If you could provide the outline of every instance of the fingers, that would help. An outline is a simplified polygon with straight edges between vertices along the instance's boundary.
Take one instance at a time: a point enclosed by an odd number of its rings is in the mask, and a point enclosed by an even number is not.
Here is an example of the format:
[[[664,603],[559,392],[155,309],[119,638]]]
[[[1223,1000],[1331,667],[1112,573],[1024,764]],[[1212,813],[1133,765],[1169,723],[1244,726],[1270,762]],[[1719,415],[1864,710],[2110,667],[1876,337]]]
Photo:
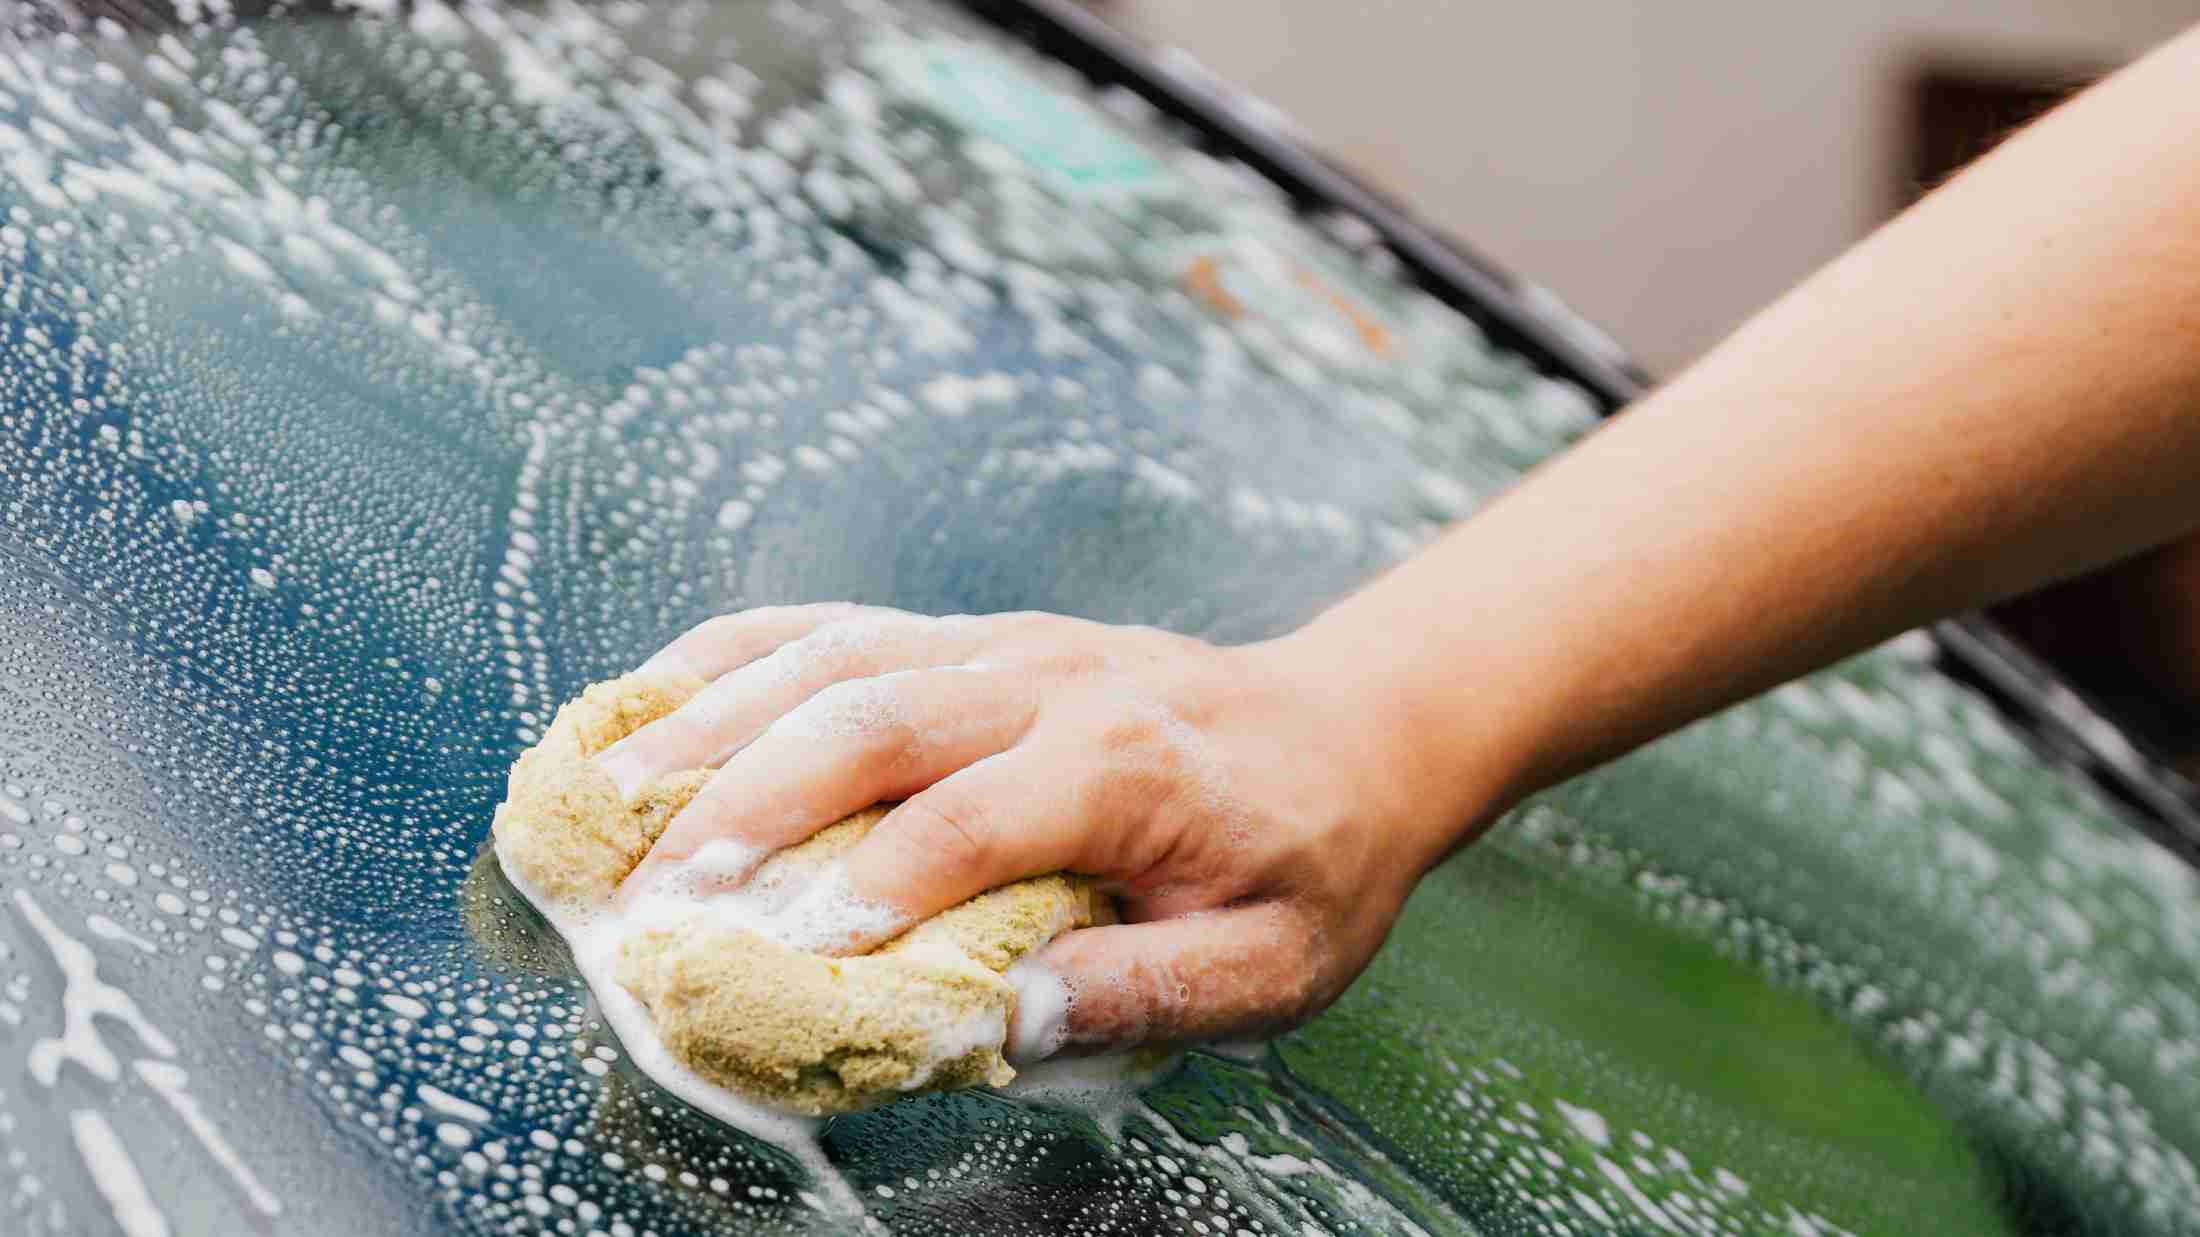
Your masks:
[[[698,795],[675,817],[645,860],[643,867],[686,859],[710,842],[729,841],[751,852],[757,860],[867,806],[905,796],[1020,741],[1036,714],[1037,698],[1023,677],[1000,672],[955,668],[912,671],[842,682],[827,687],[775,721],[712,776]],[[748,873],[726,873],[736,881]]]
[[[960,663],[978,646],[974,620],[934,619],[888,611],[873,611],[856,618],[827,622],[722,676],[669,715],[643,727],[597,755],[596,761],[625,797],[663,773],[716,765],[757,737],[765,728],[828,686],[896,671]],[[758,632],[789,630],[774,619],[758,626]],[[743,633],[740,647],[755,647]]]
[[[844,603],[823,603],[808,605],[763,607],[711,618],[688,630],[638,667],[640,671],[685,673],[710,681],[828,624],[895,613],[881,608]]]
[[[1010,968],[1006,976],[1019,992],[1006,1050],[1012,1063],[1027,1064],[1063,1052],[1075,1054],[1124,1050],[1148,1044],[1190,1043],[1270,1034],[1305,1020],[1328,995],[1309,937],[1297,916],[1282,902],[1264,902],[1194,916],[1089,928],[1068,933]]]
[[[960,769],[901,803],[848,852],[846,864],[851,891],[866,900],[894,907],[911,923],[1012,881],[1067,869],[1103,878],[1138,873],[1150,862],[1143,825],[1152,807],[1102,771],[1087,753],[1064,741],[1038,738]]]

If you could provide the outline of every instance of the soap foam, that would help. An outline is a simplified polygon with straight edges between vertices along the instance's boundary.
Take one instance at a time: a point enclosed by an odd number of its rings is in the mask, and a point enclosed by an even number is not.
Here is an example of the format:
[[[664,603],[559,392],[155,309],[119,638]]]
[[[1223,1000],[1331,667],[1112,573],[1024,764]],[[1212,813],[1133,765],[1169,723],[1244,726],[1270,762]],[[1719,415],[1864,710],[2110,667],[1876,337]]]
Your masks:
[[[736,894],[701,899],[673,881],[666,890],[651,889],[625,906],[579,907],[551,900],[529,886],[518,863],[510,861],[499,838],[496,845],[501,868],[512,885],[540,911],[567,942],[576,966],[594,995],[606,1021],[636,1068],[687,1104],[743,1132],[781,1148],[803,1165],[825,1193],[830,1211],[851,1216],[865,1214],[854,1189],[824,1155],[817,1136],[825,1121],[780,1111],[706,1081],[678,1059],[662,1042],[645,1007],[614,979],[620,947],[631,934],[703,911],[750,926],[767,921]]]
[[[1004,978],[1017,993],[1017,1011],[1004,1055],[1019,1070],[1054,1056],[1067,1040],[1067,1016],[1074,997],[1065,980],[1029,956],[1016,961],[1004,973]]]
[[[630,881],[619,897],[630,903],[652,897],[668,898],[696,904],[741,887],[771,853],[765,848],[729,838],[708,840],[683,862],[651,864]],[[752,895],[765,891],[749,887],[742,892]]]
[[[559,903],[533,887],[497,843],[503,873],[566,940],[576,965],[633,1065],[686,1103],[744,1132],[787,1150],[817,1177],[838,1210],[861,1212],[856,1195],[823,1156],[815,1138],[824,1120],[782,1111],[712,1083],[685,1065],[665,1046],[646,1007],[615,979],[621,946],[636,934],[659,928],[692,928],[699,917],[718,927],[740,928],[796,948],[828,951],[891,936],[903,922],[900,911],[854,894],[845,864],[833,860],[813,870],[799,890],[768,880],[727,888],[728,873],[753,869],[761,851],[723,839],[706,845],[690,860],[665,864],[632,893],[604,904]],[[1129,1069],[1128,1058],[1088,1058],[1042,1072],[1021,1074],[1005,1092],[1093,1109],[1095,1117],[1118,1106],[1128,1083],[1152,1077]],[[1059,1048],[1070,992],[1058,977],[1022,961],[1007,976],[1025,999],[1038,1001],[1039,1018],[1018,1021],[1018,1052],[1034,1060]],[[929,1084],[939,1067],[1009,1036],[1006,1016],[987,1009],[944,1018],[926,1031],[929,1064],[905,1085],[913,1092]],[[942,965],[968,960],[946,945],[915,944],[905,952],[917,959],[937,950]]]
[[[757,930],[784,944],[815,953],[845,955],[858,952],[889,939],[908,926],[908,916],[889,904],[866,899],[855,892],[847,865],[835,859],[825,864],[795,898],[769,918],[768,926]]]
[[[562,935],[612,1030],[637,1068],[688,1104],[750,1135],[785,1149],[814,1173],[840,1210],[861,1211],[855,1195],[824,1158],[815,1139],[824,1119],[792,1114],[708,1082],[666,1048],[647,1009],[615,979],[622,944],[648,929],[692,927],[699,918],[721,927],[740,928],[794,948],[818,950],[889,937],[901,923],[900,911],[854,894],[845,864],[835,859],[817,868],[728,888],[728,874],[753,867],[764,853],[737,841],[714,840],[688,860],[660,865],[633,892],[604,904],[557,902],[531,886],[500,840],[495,844],[505,877]],[[1002,1015],[987,1010],[944,1019],[927,1031],[928,1065],[907,1086],[922,1089],[940,1066],[982,1046],[1004,1042],[1020,1073],[1001,1092],[1020,1098],[1077,1108],[1099,1120],[1117,1114],[1134,1092],[1160,1074],[1157,1068],[1140,1068],[1129,1053],[1051,1060],[1066,1042],[1066,1018],[1074,996],[1066,982],[1030,958],[1014,963],[1004,976],[1018,993],[1019,1011],[1012,1029]],[[953,949],[919,944],[905,951],[918,958],[937,947],[946,963]]]

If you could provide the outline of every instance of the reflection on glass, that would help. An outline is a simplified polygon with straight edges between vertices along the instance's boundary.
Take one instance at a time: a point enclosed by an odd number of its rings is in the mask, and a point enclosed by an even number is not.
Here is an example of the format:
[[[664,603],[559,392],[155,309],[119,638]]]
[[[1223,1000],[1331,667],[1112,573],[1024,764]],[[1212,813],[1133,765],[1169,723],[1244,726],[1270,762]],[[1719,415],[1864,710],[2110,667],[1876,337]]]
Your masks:
[[[1590,406],[1153,117],[943,11],[916,5],[693,4],[450,8],[434,2],[245,21],[203,2],[164,32],[28,17],[0,61],[0,1161],[0,1232],[837,1232],[821,1184],[781,1153],[712,1125],[630,1073],[555,942],[479,856],[505,768],[561,700],[707,614],[758,603],[843,597],[933,611],[1038,607],[1241,640],[1284,628],[1412,547],[1588,426]],[[879,1227],[909,1233],[2189,1232],[2199,1222],[2195,880],[1900,643],[1713,720],[1536,803],[1428,882],[1379,964],[1334,1012],[1259,1054],[1195,1055],[1180,1072],[1100,1113],[937,1096],[836,1122],[825,1151]]]

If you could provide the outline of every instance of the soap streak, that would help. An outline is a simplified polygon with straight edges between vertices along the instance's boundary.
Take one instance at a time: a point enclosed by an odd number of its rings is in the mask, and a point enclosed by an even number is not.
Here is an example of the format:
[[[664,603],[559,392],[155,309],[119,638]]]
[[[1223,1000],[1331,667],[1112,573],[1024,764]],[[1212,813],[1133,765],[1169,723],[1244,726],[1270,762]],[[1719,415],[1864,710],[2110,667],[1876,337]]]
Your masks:
[[[259,1181],[239,1154],[220,1133],[194,1096],[187,1091],[188,1075],[182,1068],[169,1063],[141,1059],[133,1063],[134,1071],[166,1101],[210,1155],[235,1181],[255,1210],[271,1218],[282,1213],[282,1205],[279,1199]]]
[[[69,1119],[73,1141],[99,1193],[105,1198],[116,1222],[127,1237],[169,1237],[171,1230],[122,1142],[100,1112],[81,1108],[72,1112]]]
[[[62,1004],[64,1027],[60,1036],[41,1038],[30,1050],[27,1067],[33,1079],[50,1088],[56,1084],[63,1062],[74,1061],[103,1082],[116,1082],[120,1075],[120,1062],[99,1035],[94,1019],[101,1015],[112,1017],[130,1027],[147,1047],[164,1058],[176,1056],[178,1047],[144,1017],[129,994],[102,981],[97,974],[97,957],[89,947],[64,933],[24,889],[13,891],[15,905],[46,944],[64,977]]]

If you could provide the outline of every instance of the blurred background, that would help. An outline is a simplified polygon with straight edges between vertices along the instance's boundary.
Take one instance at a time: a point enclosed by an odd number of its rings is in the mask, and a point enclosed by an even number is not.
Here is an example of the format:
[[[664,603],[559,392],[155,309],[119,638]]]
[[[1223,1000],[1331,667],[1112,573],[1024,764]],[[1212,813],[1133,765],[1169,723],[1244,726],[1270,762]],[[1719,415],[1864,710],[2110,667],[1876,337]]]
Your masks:
[[[1215,76],[1264,100],[1318,153],[1512,273],[1530,275],[1619,341],[1657,376],[1674,374],[1752,312],[2022,123],[2200,19],[2200,0],[1855,0],[1823,5],[1684,0],[1644,6],[1556,0],[1525,4],[1406,0],[1089,0],[1089,8],[1137,39],[1180,49]],[[2190,776],[2200,774],[2200,539],[1997,608],[1999,623]]]
[[[1529,273],[1614,335],[1657,373],[1668,374],[1715,342],[1745,315],[1841,249],[2002,132],[2079,86],[2200,19],[2200,0],[1858,0],[1816,5],[1699,0],[1633,6],[1571,0],[1523,4],[1425,0],[1091,0],[1093,10],[1141,40],[1175,46],[1287,114],[1323,154],[1512,271]]]

